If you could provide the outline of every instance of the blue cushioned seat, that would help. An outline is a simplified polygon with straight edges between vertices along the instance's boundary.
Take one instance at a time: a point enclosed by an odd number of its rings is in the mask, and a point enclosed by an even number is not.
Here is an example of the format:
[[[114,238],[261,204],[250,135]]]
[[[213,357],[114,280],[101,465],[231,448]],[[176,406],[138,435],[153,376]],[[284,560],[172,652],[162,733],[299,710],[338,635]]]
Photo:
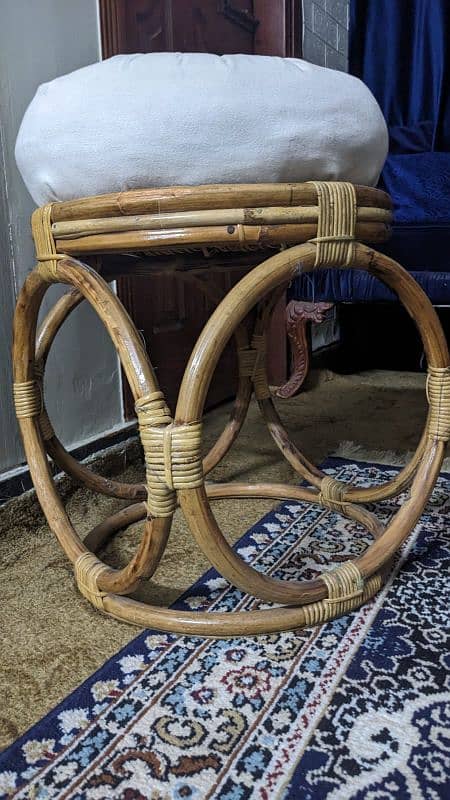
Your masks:
[[[392,239],[381,249],[410,271],[435,305],[450,305],[450,3],[445,0],[350,0],[349,68],[351,72],[363,80],[373,92],[383,111],[389,128],[390,152],[382,174],[381,185],[392,197],[394,205],[394,225]],[[312,279],[307,276],[300,278],[292,288],[291,296],[308,300],[346,302],[386,302],[396,300],[395,296],[375,279],[364,273],[352,271],[316,273]]]
[[[410,154],[392,154],[388,157],[382,176],[380,186],[391,195],[394,205],[394,226],[391,240],[380,248],[410,271],[435,305],[450,305],[450,152],[426,152]],[[349,302],[396,302],[396,296],[375,278],[357,270],[323,270],[311,275],[300,276],[293,284],[290,291],[290,298],[314,301]]]

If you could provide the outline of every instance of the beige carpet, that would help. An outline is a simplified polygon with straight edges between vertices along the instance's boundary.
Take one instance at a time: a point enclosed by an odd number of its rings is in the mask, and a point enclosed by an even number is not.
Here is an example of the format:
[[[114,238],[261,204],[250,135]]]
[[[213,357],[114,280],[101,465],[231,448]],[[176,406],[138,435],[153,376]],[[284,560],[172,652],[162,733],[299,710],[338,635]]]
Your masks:
[[[40,515],[35,503],[19,498],[0,509],[0,563],[1,643],[0,670],[2,697],[0,708],[0,747],[4,747],[36,721],[135,635],[138,630],[97,613],[76,591],[70,565]],[[343,442],[357,442],[363,449],[358,453],[387,450],[402,454],[415,448],[425,418],[424,377],[420,375],[377,372],[345,377],[322,372],[310,374],[307,391],[297,398],[279,404],[280,411],[296,443],[310,459],[318,463],[342,446]],[[240,439],[226,459],[214,472],[214,479],[265,479],[294,482],[298,479],[289,466],[284,463],[266,431],[256,407],[253,406]],[[170,603],[209,566],[177,514],[167,551],[153,581],[139,590],[138,596],[160,603]],[[79,531],[85,532],[124,504],[80,489],[69,494],[67,505],[70,517]],[[232,501],[217,502],[214,507],[218,520],[230,541],[237,539],[271,506],[267,501]],[[122,563],[135,547],[139,538],[140,526],[136,525],[120,535],[108,547],[105,556],[113,566]],[[208,415],[206,423],[207,440],[214,441],[227,415],[227,408],[221,408]],[[122,463],[121,478],[132,481],[141,480],[144,472],[138,464],[125,467]]]

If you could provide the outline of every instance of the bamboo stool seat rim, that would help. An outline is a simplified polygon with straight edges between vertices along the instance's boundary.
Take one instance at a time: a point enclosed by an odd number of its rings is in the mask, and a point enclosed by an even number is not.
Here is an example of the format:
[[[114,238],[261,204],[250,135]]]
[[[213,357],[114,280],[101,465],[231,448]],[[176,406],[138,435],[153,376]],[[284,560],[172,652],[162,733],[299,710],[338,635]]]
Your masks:
[[[147,187],[100,195],[95,195],[52,203],[52,222],[145,214],[181,211],[277,206],[301,206],[316,205],[317,193],[312,180],[305,182],[266,183],[246,184],[209,184],[189,186]],[[389,194],[377,188],[354,184],[358,205],[388,210],[392,212],[392,201]]]
[[[318,235],[319,201],[317,183],[312,181],[301,183],[208,185],[131,190],[120,193],[49,204],[49,217],[56,253],[77,256],[120,253],[159,256],[202,252],[209,257],[214,253],[267,250],[300,244],[313,239]],[[353,185],[356,205],[356,238],[364,243],[379,244],[389,239],[392,220],[392,204],[389,196],[380,189]]]

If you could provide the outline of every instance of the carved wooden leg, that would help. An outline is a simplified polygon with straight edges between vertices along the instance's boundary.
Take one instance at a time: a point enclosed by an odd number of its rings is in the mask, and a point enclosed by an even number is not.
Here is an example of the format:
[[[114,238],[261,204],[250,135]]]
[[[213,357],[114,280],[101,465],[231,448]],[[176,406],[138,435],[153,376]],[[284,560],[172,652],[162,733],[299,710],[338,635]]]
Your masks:
[[[308,328],[308,323],[314,322],[319,323],[323,321],[326,313],[333,307],[333,303],[323,302],[314,303],[312,302],[291,300],[286,306],[286,329],[291,349],[291,376],[285,384],[271,388],[274,396],[285,399],[295,396],[301,388],[309,371],[310,355]]]

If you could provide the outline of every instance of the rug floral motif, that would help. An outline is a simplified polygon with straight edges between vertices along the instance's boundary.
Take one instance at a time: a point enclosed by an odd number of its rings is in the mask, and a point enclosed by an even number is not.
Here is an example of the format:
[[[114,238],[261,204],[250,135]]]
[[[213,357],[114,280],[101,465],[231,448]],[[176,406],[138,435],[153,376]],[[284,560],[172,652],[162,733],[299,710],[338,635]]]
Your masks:
[[[345,617],[316,628],[273,635],[212,640],[145,631],[0,756],[0,798],[164,800],[237,800],[283,798],[290,800],[383,800],[404,798],[434,800],[450,797],[450,734],[448,614],[450,479],[442,476],[421,520],[403,547],[385,589],[370,603]],[[287,501],[256,524],[236,546],[241,556],[259,570],[283,579],[308,578],[361,552],[371,539],[359,525],[318,507]],[[212,569],[176,605],[184,609],[232,611],[268,607],[232,587]],[[387,480],[395,474],[394,468],[335,460],[327,462],[328,473],[361,486]],[[387,522],[402,500],[378,504],[377,515]]]

